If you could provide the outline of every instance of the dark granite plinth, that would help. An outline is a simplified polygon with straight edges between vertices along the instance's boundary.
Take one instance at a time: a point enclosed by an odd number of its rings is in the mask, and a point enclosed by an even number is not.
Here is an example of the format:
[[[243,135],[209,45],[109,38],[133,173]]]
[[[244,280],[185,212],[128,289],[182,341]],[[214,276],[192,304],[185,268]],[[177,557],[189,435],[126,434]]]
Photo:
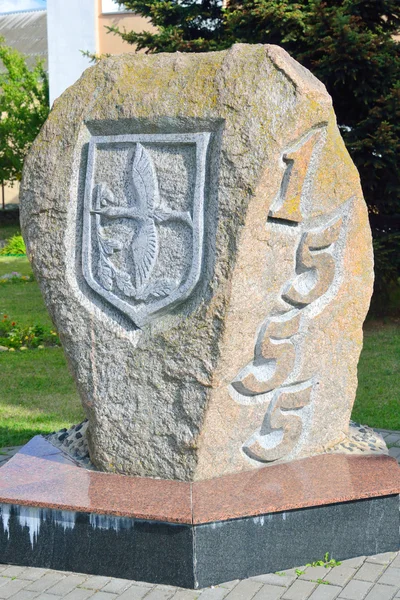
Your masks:
[[[194,588],[216,584],[225,581],[285,569],[319,559],[328,552],[338,560],[399,549],[399,513],[400,469],[394,459],[382,456],[324,455],[208,481],[190,483],[128,477],[86,471],[40,437],[36,437],[0,470],[0,562],[98,574]]]
[[[322,559],[327,552],[338,561],[357,556],[375,554],[399,550],[399,495],[387,497],[377,498],[277,513],[271,513],[264,516],[212,523],[195,527],[196,553],[196,581],[199,587],[205,587],[220,582],[250,577],[263,573],[273,573]]]
[[[181,525],[121,517],[109,517],[101,515],[50,509],[38,509],[13,505],[1,505],[3,526],[0,522],[0,562],[4,563],[102,575],[194,588],[193,562],[193,533],[191,525]]]

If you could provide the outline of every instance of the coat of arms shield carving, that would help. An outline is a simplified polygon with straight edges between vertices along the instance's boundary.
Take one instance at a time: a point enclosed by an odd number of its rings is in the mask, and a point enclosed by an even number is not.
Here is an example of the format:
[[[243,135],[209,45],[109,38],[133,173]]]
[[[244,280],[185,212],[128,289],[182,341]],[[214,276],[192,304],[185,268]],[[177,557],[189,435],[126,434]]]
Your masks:
[[[189,297],[200,279],[203,255],[204,219],[204,204],[207,150],[211,133],[206,132],[189,134],[147,134],[92,137],[89,144],[88,162],[85,187],[82,252],[83,275],[90,288],[110,304],[128,317],[139,327],[166,310]]]

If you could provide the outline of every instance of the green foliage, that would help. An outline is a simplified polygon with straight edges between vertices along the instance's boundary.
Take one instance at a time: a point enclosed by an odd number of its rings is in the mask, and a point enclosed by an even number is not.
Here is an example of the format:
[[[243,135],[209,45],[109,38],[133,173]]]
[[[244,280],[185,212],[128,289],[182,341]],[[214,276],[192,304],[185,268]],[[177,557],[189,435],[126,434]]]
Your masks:
[[[58,347],[41,348],[23,352],[0,352],[0,447],[24,444],[35,435],[49,433],[82,421],[84,417],[82,407],[72,377],[68,371],[64,355],[62,349]]]
[[[6,257],[0,256],[0,282],[4,279],[6,275],[15,271],[28,278],[15,283],[8,284],[8,282],[0,283],[0,321],[5,313],[15,321],[22,325],[27,326],[38,323],[43,326],[51,329],[53,325],[49,316],[44,306],[42,294],[36,281],[34,280],[32,271],[27,257]]]
[[[4,315],[0,321],[0,346],[15,350],[25,350],[31,348],[59,345],[59,339],[57,333],[53,330],[38,324],[27,326],[21,325],[11,319],[8,315]]]
[[[356,398],[352,413],[352,419],[359,423],[367,424],[372,427],[396,430],[400,430],[400,371],[399,367],[400,345],[400,329],[398,321],[385,324],[377,321],[368,323],[364,333],[364,343],[358,367],[358,386]]]
[[[97,63],[105,58],[107,58],[111,57],[111,54],[107,53],[100,54],[89,52],[91,51],[81,51],[81,54],[90,60],[91,63]]]
[[[158,31],[154,33],[144,32],[139,33],[131,32],[122,32],[116,27],[108,27],[109,31],[118,34],[128,43],[136,44],[138,50],[145,49],[150,52],[202,52],[229,47],[230,43],[226,38],[223,17],[222,0],[153,0],[145,1],[135,0],[123,1],[117,0],[118,3],[149,19]]]
[[[26,155],[32,143],[49,113],[48,86],[47,75],[41,61],[37,61],[33,68],[29,68],[23,55],[16,50],[5,45],[4,39],[0,38],[0,59],[5,70],[0,75],[0,181],[12,183],[21,179],[23,163]]]
[[[323,560],[318,560],[307,564],[306,567],[317,567],[322,566],[327,569],[327,568],[331,568],[336,567],[341,565],[341,562],[331,558],[329,552],[326,552],[324,556]]]
[[[323,81],[332,97],[339,124],[347,147],[360,173],[364,194],[371,213],[382,215],[400,214],[400,44],[394,37],[400,30],[400,2],[396,0],[300,0],[230,0],[224,10],[222,0],[116,0],[122,5],[149,19],[157,28],[157,32],[122,32],[115,28],[109,29],[127,41],[148,52],[201,52],[224,49],[236,42],[279,44]],[[376,242],[378,253],[382,248],[381,242]],[[386,260],[386,256],[378,257],[378,263]]]
[[[7,240],[14,235],[19,234],[20,234],[20,228],[19,224],[15,224],[11,223],[3,224],[0,223],[0,240]]]
[[[2,275],[0,275],[0,284],[9,283],[18,283],[22,281],[33,281],[34,279],[33,275],[22,275],[21,273],[14,271],[14,272]]]
[[[0,255],[5,256],[22,256],[26,255],[26,249],[24,241],[20,234],[16,234],[10,238],[7,242],[6,246],[0,250]]]
[[[400,255],[399,251],[400,237],[400,233],[377,237],[373,241],[375,260],[375,282],[374,286],[375,292],[380,299],[386,300],[392,284],[397,281],[400,271]]]
[[[6,274],[13,272],[17,272],[22,275],[33,276],[32,268],[27,257],[25,256],[12,257],[6,256],[0,256],[0,280]],[[0,314],[4,311],[0,307]]]
[[[25,351],[12,351],[0,352],[0,447],[25,443],[35,435],[41,433],[50,433],[79,422],[84,418],[82,407],[71,375],[68,370],[62,348],[49,345],[43,339],[45,348],[35,348]],[[33,322],[52,337],[48,342],[54,344],[59,343],[52,324],[44,305],[38,285],[33,279],[32,271],[27,257],[0,257],[0,280],[7,274],[16,270],[29,280],[0,284],[0,323],[6,314],[11,326],[14,321],[21,330],[31,328]]]
[[[328,551],[324,556],[323,560],[319,560],[309,563],[305,565],[306,569],[305,570],[297,568],[295,572],[298,578],[299,577],[305,574],[307,568],[323,567],[327,569],[329,568],[333,568],[337,566],[341,565],[341,562],[329,557],[330,556]],[[329,581],[319,578],[315,580],[310,580],[313,582],[322,585],[330,585]]]
[[[322,560],[318,560],[311,563],[307,563],[304,570],[299,568],[295,569],[296,576],[300,577],[306,573],[307,568],[311,567],[312,568],[319,567],[321,566],[327,569],[336,567],[341,565],[341,562],[334,559],[330,557],[329,552],[327,552]],[[322,585],[330,585],[329,581],[319,578],[315,580],[310,580],[313,582]]]

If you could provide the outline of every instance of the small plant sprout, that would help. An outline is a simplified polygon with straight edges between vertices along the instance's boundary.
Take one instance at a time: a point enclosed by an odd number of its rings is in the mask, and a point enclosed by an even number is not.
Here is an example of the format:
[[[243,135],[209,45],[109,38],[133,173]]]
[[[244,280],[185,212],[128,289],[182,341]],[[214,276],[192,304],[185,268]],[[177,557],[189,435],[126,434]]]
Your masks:
[[[298,577],[299,577],[307,572],[304,570],[299,569],[295,569],[295,572]]]
[[[341,565],[341,562],[329,557],[330,555],[328,551],[324,556],[324,559],[315,561],[306,565],[308,567],[316,567],[321,566],[327,569],[335,567]]]

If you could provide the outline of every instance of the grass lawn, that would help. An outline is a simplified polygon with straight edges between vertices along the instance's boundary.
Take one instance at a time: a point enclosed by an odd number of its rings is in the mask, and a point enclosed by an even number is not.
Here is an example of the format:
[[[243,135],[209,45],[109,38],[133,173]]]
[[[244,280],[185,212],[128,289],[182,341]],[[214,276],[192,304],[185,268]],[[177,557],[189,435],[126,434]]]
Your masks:
[[[51,432],[78,422],[84,418],[82,408],[71,376],[67,368],[62,349],[57,347],[31,350],[23,352],[0,352],[0,447],[23,444],[38,433]],[[51,327],[51,321],[44,306],[37,282],[21,282],[0,284],[0,315],[4,314],[23,325],[39,324]],[[16,270],[25,276],[33,274],[28,261],[25,257],[18,258],[0,257],[0,276]]]
[[[400,323],[395,321],[387,324],[375,321],[367,324],[364,337],[364,345],[359,364],[359,384],[352,417],[355,421],[379,428],[400,430]]]
[[[0,352],[0,447],[23,444],[35,434],[49,432],[69,426],[82,420],[84,416],[72,378],[68,371],[62,349],[52,347],[21,352]],[[353,420],[375,427],[400,430],[400,321],[386,324],[376,321],[367,324],[362,355],[359,366],[359,387],[353,413]],[[0,284],[0,315],[7,314],[9,318],[27,325],[39,324],[51,327],[51,322],[45,308],[36,282],[22,282]],[[0,257],[0,275],[14,271],[27,275],[32,274],[27,258]]]
[[[44,326],[52,327],[51,321],[44,306],[42,297],[36,281],[22,282],[10,284],[11,283],[0,284],[0,315],[7,314],[9,317],[23,325],[32,325],[37,323]],[[15,271],[21,273],[21,275],[32,275],[32,270],[26,257],[4,257],[0,256],[0,276]]]
[[[28,260],[26,257],[20,257],[0,256],[0,276],[14,271],[21,273],[21,275],[32,275],[32,270]]]
[[[0,447],[18,445],[26,442],[35,435],[44,432],[48,433],[79,422],[84,418],[82,409],[70,374],[67,369],[62,348],[57,348],[36,349],[23,352],[1,352],[0,357],[0,387],[1,391],[0,406]]]

